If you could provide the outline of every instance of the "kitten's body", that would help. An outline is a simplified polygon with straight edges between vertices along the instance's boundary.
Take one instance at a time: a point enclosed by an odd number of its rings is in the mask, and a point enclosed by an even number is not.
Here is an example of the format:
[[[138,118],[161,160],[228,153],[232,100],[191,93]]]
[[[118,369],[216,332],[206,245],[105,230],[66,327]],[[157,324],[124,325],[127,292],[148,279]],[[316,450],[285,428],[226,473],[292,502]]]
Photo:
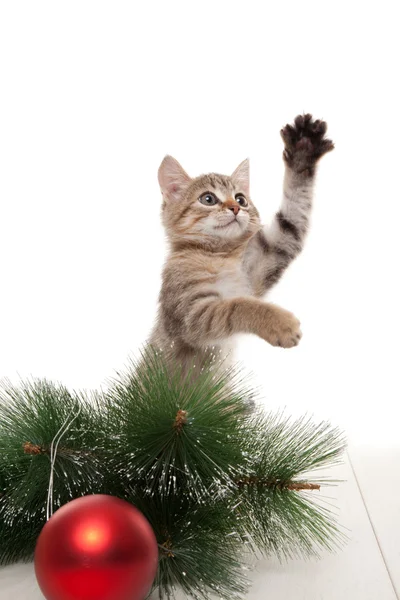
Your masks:
[[[166,157],[160,167],[159,179],[163,197],[163,219],[171,246],[171,251],[164,268],[158,319],[149,342],[161,349],[184,367],[185,371],[194,365],[199,369],[210,354],[228,354],[231,349],[234,336],[238,333],[254,333],[275,346],[291,347],[297,345],[301,335],[298,320],[289,312],[277,306],[263,302],[260,298],[277,282],[285,269],[301,250],[307,230],[311,207],[316,160],[334,147],[331,141],[324,138],[326,123],[319,121],[313,122],[310,115],[297,117],[294,127],[287,125],[281,132],[285,145],[284,157],[286,168],[282,207],[269,227],[261,226],[258,213],[249,196],[249,164],[245,160],[230,177],[214,174],[191,179],[174,159]]]

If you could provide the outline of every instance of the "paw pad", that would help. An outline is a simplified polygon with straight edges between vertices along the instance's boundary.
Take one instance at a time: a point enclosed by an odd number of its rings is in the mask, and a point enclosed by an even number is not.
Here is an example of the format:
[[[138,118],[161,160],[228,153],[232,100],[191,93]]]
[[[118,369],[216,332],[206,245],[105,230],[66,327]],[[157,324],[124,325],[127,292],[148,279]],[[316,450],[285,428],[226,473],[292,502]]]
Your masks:
[[[294,121],[294,125],[286,125],[281,131],[281,135],[285,145],[285,149],[283,154],[285,162],[297,172],[307,172],[312,175],[316,163],[319,158],[334,148],[334,145],[332,141],[324,137],[327,130],[327,125],[325,121],[313,119],[311,114],[297,115]]]

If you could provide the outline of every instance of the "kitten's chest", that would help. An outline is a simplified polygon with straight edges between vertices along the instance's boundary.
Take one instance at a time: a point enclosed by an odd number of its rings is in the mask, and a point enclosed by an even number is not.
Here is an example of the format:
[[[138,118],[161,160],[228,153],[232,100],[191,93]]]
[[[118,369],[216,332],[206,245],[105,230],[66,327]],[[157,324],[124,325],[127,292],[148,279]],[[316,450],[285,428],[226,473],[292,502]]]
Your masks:
[[[241,263],[238,264],[222,265],[218,272],[216,279],[215,286],[216,291],[224,298],[230,298],[247,295],[251,295],[251,291],[248,280]]]

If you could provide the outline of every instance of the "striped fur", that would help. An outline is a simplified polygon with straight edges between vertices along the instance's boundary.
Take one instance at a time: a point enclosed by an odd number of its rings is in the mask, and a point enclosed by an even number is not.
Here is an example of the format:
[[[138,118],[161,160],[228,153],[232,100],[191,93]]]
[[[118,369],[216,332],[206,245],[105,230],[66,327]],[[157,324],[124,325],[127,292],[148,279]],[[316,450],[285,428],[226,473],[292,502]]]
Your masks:
[[[280,278],[287,267],[302,249],[307,231],[312,201],[316,162],[321,156],[333,148],[332,142],[325,138],[326,124],[322,121],[313,121],[310,115],[301,115],[295,119],[294,126],[287,125],[281,132],[284,143],[284,160],[286,165],[282,204],[270,226],[261,226],[258,212],[249,196],[249,163],[245,161],[229,176],[210,174],[191,179],[174,158],[166,157],[159,168],[159,180],[163,198],[162,218],[172,248],[164,268],[158,318],[149,342],[183,364],[185,369],[191,368],[195,357],[199,369],[210,353],[229,353],[233,337],[239,333],[253,333],[273,345],[288,348],[297,345],[301,337],[299,320],[288,311],[260,299]]]

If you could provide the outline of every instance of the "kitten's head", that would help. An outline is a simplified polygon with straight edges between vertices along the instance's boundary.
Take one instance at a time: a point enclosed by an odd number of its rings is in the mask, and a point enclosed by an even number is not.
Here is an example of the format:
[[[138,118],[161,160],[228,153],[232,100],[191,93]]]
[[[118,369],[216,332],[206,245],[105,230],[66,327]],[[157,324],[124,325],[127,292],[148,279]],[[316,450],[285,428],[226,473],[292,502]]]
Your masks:
[[[172,243],[187,242],[210,245],[214,248],[230,245],[237,246],[244,243],[258,231],[260,224],[259,215],[249,196],[249,160],[244,160],[230,176],[214,174],[203,175],[193,179],[186,173],[178,162],[170,156],[166,156],[160,165],[158,177],[163,197],[163,222]]]

